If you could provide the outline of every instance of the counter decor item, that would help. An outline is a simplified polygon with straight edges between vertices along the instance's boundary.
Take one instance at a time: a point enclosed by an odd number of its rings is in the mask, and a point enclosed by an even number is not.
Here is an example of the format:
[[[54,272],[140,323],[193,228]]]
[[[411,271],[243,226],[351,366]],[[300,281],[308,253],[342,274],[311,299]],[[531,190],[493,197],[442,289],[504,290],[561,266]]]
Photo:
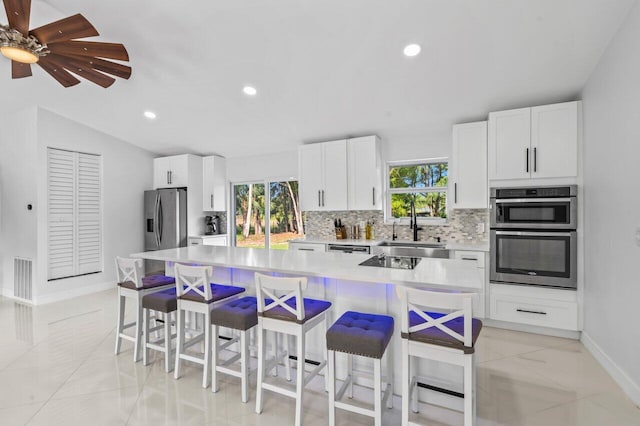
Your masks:
[[[336,239],[340,240],[341,239],[347,239],[347,234],[346,227],[342,225],[341,219],[334,219],[334,224]]]

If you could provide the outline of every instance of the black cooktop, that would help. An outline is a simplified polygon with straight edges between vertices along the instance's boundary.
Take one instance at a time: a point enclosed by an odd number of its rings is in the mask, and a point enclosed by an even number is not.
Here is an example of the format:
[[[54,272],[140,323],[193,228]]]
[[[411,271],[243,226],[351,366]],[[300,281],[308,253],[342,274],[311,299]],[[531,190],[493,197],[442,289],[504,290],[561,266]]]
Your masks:
[[[398,269],[404,269],[411,270],[415,268],[421,260],[421,257],[387,256],[389,255],[378,255],[370,258],[359,264],[359,265],[364,266],[369,266],[389,268]]]

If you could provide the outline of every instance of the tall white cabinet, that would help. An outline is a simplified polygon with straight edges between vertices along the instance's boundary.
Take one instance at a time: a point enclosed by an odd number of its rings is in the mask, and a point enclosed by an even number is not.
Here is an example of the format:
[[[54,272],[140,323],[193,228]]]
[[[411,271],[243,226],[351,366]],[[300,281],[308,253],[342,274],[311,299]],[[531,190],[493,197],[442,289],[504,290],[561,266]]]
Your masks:
[[[452,152],[449,171],[449,203],[453,208],[462,209],[479,209],[488,207],[487,153],[487,121],[453,125]]]
[[[204,211],[226,211],[226,190],[227,186],[226,181],[226,160],[218,156],[208,156],[202,158],[203,180],[202,202]]]
[[[347,186],[347,140],[342,140],[304,145],[299,148],[299,163],[300,195],[301,209],[309,211],[323,211],[346,210],[348,193]]]
[[[495,180],[574,177],[578,174],[578,121],[579,102],[564,103],[489,113],[488,133],[488,167],[489,178]]]
[[[380,139],[376,136],[367,136],[347,140],[347,150],[348,168],[347,172],[348,190],[348,210],[382,210],[382,168],[380,150]]]

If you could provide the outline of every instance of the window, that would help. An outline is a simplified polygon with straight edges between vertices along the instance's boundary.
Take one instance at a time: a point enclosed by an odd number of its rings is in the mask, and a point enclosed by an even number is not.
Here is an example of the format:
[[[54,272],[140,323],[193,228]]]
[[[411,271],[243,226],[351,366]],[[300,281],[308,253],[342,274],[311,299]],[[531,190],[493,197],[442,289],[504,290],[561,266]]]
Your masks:
[[[48,264],[48,279],[52,280],[102,271],[102,249],[101,220],[102,214],[101,191],[101,156],[48,148],[47,157],[47,175],[48,179],[47,192]]]
[[[265,181],[233,185],[234,203],[235,246],[242,247],[265,248],[287,250],[289,240],[303,237],[302,215],[299,206],[298,181]]]
[[[447,218],[447,210],[446,206],[448,178],[448,162],[444,159],[434,159],[415,162],[397,162],[388,164],[388,183],[386,215],[388,219],[409,219],[411,212],[411,204],[415,203],[416,214],[421,222],[438,221]]]

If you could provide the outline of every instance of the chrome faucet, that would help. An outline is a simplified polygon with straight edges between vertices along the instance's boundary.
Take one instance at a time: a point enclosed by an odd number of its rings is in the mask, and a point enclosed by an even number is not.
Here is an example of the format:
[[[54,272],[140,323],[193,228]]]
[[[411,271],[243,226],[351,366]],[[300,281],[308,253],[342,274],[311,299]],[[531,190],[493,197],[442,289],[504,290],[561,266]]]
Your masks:
[[[418,231],[423,229],[420,227],[418,227],[417,220],[417,215],[414,201],[412,201],[410,206],[411,208],[410,228],[413,230],[413,241],[418,241]]]
[[[392,226],[392,241],[393,241],[397,240],[396,227],[396,225],[397,221],[393,221]]]

